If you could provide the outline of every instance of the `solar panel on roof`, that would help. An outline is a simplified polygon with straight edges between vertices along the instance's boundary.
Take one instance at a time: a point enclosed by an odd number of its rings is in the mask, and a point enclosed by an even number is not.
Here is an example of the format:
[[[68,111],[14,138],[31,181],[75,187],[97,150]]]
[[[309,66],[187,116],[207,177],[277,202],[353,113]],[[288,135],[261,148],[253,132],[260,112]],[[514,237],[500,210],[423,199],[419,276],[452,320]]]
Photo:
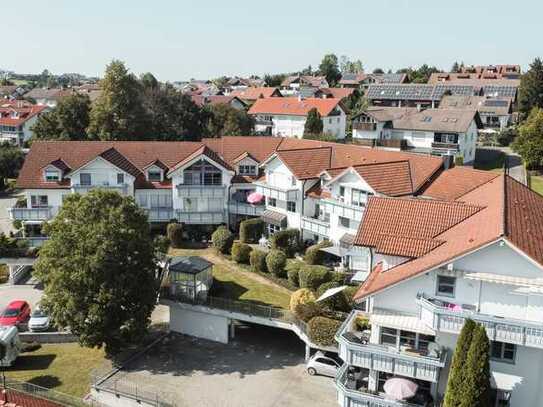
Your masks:
[[[489,96],[502,97],[515,98],[517,93],[517,86],[497,85],[487,85],[483,87],[484,96],[485,95]]]
[[[504,100],[486,100],[484,104],[485,106],[492,107],[506,107],[508,106],[509,102]]]

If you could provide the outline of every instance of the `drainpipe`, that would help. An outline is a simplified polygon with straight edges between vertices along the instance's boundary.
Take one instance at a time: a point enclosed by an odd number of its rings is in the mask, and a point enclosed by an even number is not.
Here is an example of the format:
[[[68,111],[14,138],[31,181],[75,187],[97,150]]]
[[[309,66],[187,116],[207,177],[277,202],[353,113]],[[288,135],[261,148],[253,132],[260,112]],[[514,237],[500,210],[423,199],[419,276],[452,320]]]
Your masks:
[[[308,180],[304,180],[302,184],[302,189],[301,206],[300,225],[300,229],[301,239],[303,243],[303,231],[301,227],[301,219],[304,213],[305,194],[305,185],[307,181]]]
[[[226,212],[225,210],[226,216],[226,224],[229,229],[230,229],[230,220],[229,205],[230,199],[231,183],[227,186],[226,190],[227,194],[226,205]]]

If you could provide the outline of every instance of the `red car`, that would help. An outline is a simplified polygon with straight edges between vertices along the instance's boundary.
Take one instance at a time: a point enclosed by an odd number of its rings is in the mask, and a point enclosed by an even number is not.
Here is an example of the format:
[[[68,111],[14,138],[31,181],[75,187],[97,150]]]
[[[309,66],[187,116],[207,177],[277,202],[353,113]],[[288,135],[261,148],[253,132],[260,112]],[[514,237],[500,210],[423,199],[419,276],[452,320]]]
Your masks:
[[[26,301],[20,300],[15,300],[10,303],[2,312],[0,315],[0,326],[16,326],[22,323],[27,322],[30,316],[31,311],[30,306]]]

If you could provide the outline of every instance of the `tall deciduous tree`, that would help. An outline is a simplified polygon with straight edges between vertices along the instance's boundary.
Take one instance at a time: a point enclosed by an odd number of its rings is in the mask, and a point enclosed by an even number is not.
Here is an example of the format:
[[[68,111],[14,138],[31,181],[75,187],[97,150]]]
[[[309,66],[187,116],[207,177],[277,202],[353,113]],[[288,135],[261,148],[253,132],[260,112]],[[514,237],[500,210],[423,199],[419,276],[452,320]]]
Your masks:
[[[155,279],[155,249],[146,215],[133,199],[111,191],[95,190],[83,196],[77,194],[70,196],[65,200],[59,213],[45,229],[51,239],[42,247],[35,269],[37,277],[44,283],[44,296],[41,303],[50,313],[55,323],[62,327],[69,327],[83,346],[94,347],[104,346],[108,354],[116,353],[123,345],[139,341],[146,331],[155,302],[157,285]]]
[[[319,70],[320,74],[325,76],[327,81],[329,85],[333,87],[337,82],[341,76],[338,65],[338,57],[334,54],[326,54],[323,58],[319,66]]]
[[[518,134],[512,144],[512,147],[514,151],[521,155],[528,168],[538,168],[543,166],[543,109],[536,107],[534,107],[526,120],[518,129]]]
[[[341,56],[340,59],[340,70],[342,74],[346,73],[350,73],[359,74],[364,72],[363,62],[359,59],[354,61],[352,61],[346,56]]]
[[[490,391],[491,393],[489,360],[490,354],[490,344],[484,326],[477,324],[473,331],[472,339],[467,356],[464,368],[465,372],[465,380],[463,384],[463,390],[461,407],[490,407]]]
[[[519,89],[518,101],[519,105],[519,111],[522,112],[526,117],[534,107],[543,108],[543,62],[540,58],[536,58],[532,63],[529,70],[521,77],[521,83]]]
[[[93,105],[90,116],[89,134],[102,140],[114,140],[143,139],[146,135],[144,124],[145,120],[143,104],[141,100],[140,82],[129,72],[122,61],[114,60],[107,66],[105,76],[100,83],[102,91],[100,96]]]
[[[33,128],[33,135],[38,139],[80,140],[88,139],[86,131],[89,124],[89,117],[91,105],[88,95],[74,94],[60,100],[55,110],[53,110],[40,116]]]
[[[320,114],[316,108],[312,108],[308,113],[304,127],[304,138],[310,138],[322,134],[323,128],[323,123]]]
[[[474,331],[476,328],[476,324],[473,320],[467,319],[458,338],[450,369],[444,403],[444,407],[459,407],[463,398],[466,372],[465,365],[469,349],[471,344]]]
[[[242,135],[251,135],[254,130],[254,119],[245,112],[226,104],[219,104],[217,105],[210,105],[208,108],[209,115],[206,132],[209,137],[235,136]]]
[[[24,155],[21,149],[8,143],[4,143],[0,145],[0,189],[3,189],[5,185],[5,180],[9,178],[17,178],[19,171],[23,164],[24,160]]]

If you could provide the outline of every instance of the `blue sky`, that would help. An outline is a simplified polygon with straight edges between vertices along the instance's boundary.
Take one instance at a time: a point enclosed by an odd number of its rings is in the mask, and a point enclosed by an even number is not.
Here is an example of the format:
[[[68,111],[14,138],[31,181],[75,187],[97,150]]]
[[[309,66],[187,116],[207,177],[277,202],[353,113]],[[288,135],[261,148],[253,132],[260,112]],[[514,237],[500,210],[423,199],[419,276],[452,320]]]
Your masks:
[[[543,56],[541,37],[543,2],[536,0],[494,0],[490,2],[479,0],[349,0],[267,0],[192,1],[184,0],[90,0],[28,0],[6,2],[2,6],[2,31],[4,35],[0,68],[24,72],[41,72],[45,67],[54,73],[79,72],[90,75],[101,75],[106,64],[114,58],[123,60],[131,70],[137,74],[150,71],[160,80],[178,80],[226,75],[294,71],[311,64],[316,67],[323,55],[330,52],[362,60],[367,71],[379,66],[386,70],[425,63],[449,69],[454,60],[462,60],[469,64],[518,63],[525,68],[537,56]]]

